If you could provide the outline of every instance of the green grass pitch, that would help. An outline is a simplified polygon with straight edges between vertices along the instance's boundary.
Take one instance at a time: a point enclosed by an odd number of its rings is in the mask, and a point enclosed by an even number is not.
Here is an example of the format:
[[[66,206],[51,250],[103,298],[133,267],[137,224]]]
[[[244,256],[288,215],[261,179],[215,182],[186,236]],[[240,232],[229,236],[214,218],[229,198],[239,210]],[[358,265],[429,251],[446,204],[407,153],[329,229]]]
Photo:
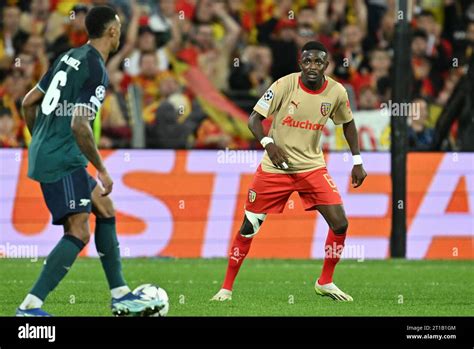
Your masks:
[[[336,285],[354,297],[354,303],[338,303],[326,297],[316,296],[312,286],[322,266],[322,260],[268,260],[246,259],[236,282],[232,302],[216,303],[208,301],[219,288],[225,272],[227,261],[223,259],[148,259],[142,258],[123,260],[124,273],[129,284],[132,288],[144,283],[157,283],[166,290],[170,297],[170,316],[470,316],[474,315],[474,263],[470,261],[411,261],[401,260],[367,261],[361,262],[344,260],[338,265],[335,276]],[[80,258],[63,281],[47,300],[43,309],[57,316],[110,316],[110,297],[100,262],[96,259]],[[30,288],[41,270],[42,260],[35,262],[24,259],[0,259],[0,316],[11,316]]]

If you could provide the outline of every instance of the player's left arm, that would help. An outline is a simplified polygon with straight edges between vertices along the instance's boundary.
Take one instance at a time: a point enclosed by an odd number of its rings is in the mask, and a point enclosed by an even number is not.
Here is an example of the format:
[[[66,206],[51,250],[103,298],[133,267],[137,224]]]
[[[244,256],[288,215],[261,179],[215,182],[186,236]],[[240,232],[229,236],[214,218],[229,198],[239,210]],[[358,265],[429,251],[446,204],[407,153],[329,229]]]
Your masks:
[[[27,127],[31,135],[33,134],[34,125],[37,111],[37,108],[41,102],[44,96],[44,94],[41,90],[36,87],[34,87],[27,93],[22,102],[22,115],[27,125]]]
[[[351,175],[352,179],[352,186],[355,188],[359,187],[363,182],[367,175],[366,171],[364,170],[360,153],[357,128],[356,128],[347,93],[344,88],[339,95],[339,102],[336,110],[332,118],[335,124],[343,124],[343,132],[351,151],[353,158],[353,164],[354,164]]]
[[[363,182],[367,175],[366,171],[364,170],[360,153],[358,138],[358,134],[357,129],[355,125],[354,118],[348,122],[343,124],[344,135],[347,141],[354,159],[354,164],[351,175],[352,179],[352,186],[355,188],[359,187]]]

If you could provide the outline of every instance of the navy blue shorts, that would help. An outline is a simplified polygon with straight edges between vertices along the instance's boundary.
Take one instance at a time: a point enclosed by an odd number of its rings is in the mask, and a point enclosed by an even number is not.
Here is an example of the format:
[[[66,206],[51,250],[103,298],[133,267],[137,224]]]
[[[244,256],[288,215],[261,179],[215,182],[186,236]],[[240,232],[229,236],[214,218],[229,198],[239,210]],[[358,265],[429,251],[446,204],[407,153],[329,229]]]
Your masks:
[[[97,183],[95,179],[88,174],[85,168],[80,168],[65,176],[56,182],[50,183],[41,183],[41,187],[46,204],[53,217],[53,225],[63,225],[67,217],[74,214],[86,212],[90,214],[92,206],[91,199],[91,194]]]

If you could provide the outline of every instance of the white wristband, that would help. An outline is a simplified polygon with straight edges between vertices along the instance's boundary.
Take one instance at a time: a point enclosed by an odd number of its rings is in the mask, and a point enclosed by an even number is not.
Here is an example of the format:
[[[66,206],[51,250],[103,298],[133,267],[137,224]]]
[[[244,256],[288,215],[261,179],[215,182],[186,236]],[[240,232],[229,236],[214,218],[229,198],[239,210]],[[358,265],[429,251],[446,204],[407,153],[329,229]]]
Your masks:
[[[352,156],[353,160],[353,165],[361,165],[363,163],[361,155],[354,155]]]
[[[260,142],[263,148],[264,148],[270,143],[274,143],[273,139],[270,137],[263,137]]]

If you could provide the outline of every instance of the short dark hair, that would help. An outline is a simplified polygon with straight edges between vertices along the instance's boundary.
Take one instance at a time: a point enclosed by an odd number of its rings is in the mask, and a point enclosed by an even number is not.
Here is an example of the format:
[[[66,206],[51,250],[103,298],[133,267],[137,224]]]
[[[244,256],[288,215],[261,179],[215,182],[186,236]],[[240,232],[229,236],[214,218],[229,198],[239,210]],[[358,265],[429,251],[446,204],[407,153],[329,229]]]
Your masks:
[[[425,40],[428,40],[428,35],[425,30],[421,29],[418,29],[414,31],[412,35],[412,39],[419,38],[421,38]]]
[[[107,26],[111,21],[115,20],[117,13],[114,9],[108,6],[96,6],[89,10],[87,14],[85,19],[85,23],[88,34],[90,39],[98,38],[102,37]]]
[[[322,51],[327,53],[328,51],[326,47],[320,42],[316,41],[309,41],[302,47],[301,52],[309,50],[317,50]]]

